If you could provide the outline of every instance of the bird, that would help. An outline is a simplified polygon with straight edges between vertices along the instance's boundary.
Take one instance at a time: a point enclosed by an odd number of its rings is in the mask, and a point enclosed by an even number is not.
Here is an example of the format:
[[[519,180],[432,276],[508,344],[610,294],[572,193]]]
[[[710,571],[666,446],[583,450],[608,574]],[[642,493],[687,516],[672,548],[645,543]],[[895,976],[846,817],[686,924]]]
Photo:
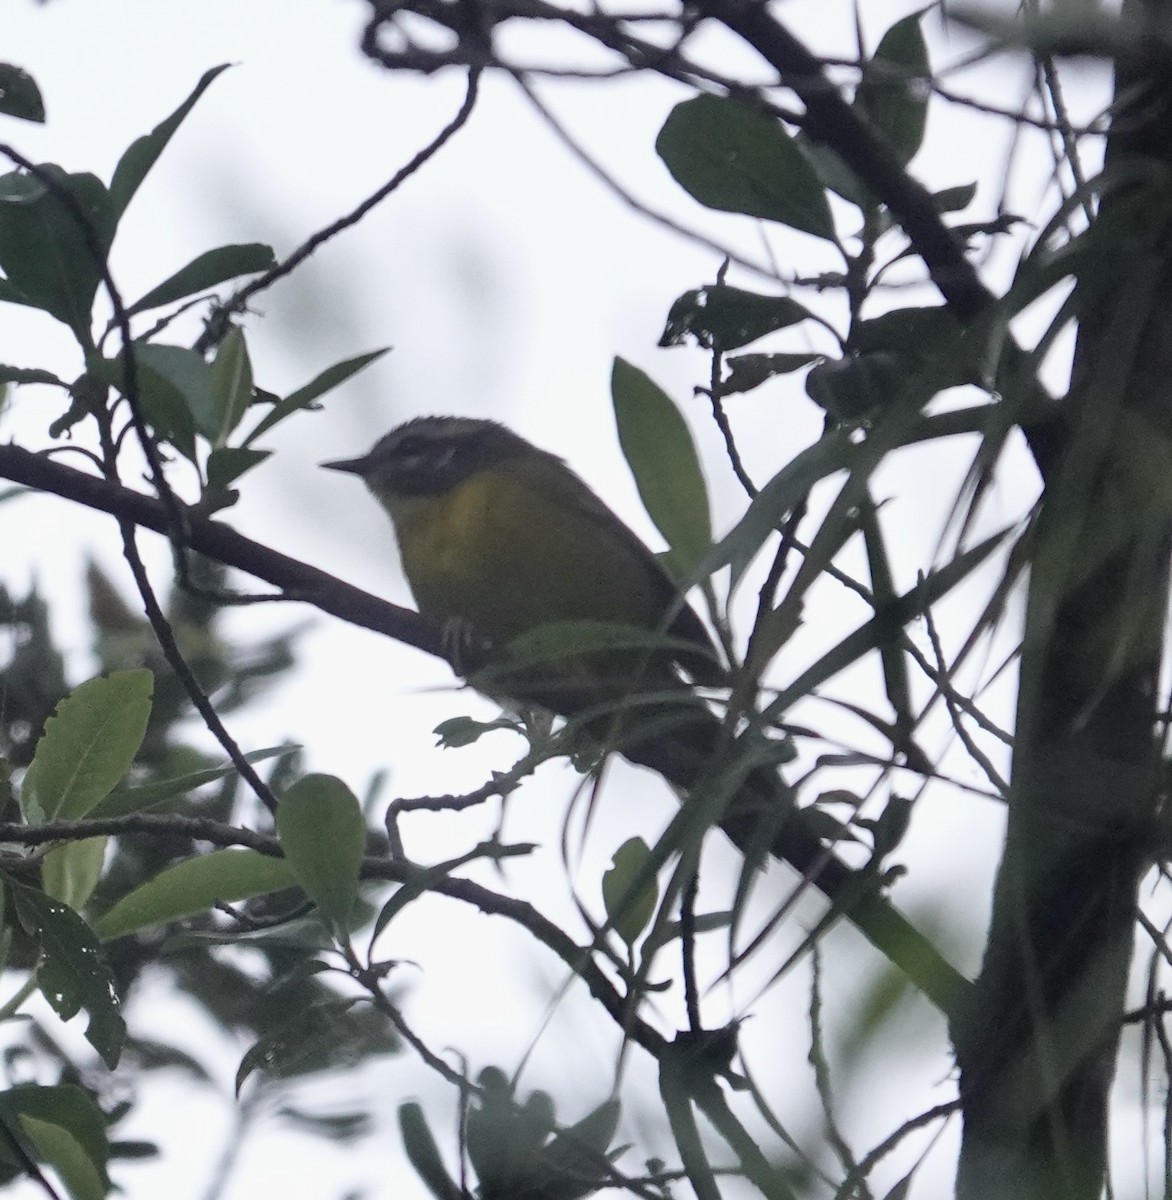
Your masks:
[[[659,769],[665,749],[676,766],[685,759],[684,781],[698,779],[735,735],[696,689],[729,686],[730,678],[711,633],[658,558],[565,462],[496,421],[458,416],[421,416],[395,427],[362,456],[321,463],[324,468],[358,476],[391,519],[406,579],[421,615],[442,625],[459,642],[487,647],[487,670],[470,681],[489,695],[538,704],[565,717],[578,718],[595,741]],[[774,768],[757,765],[743,771],[768,801],[789,794]],[[531,649],[543,630],[569,631],[545,657]]]

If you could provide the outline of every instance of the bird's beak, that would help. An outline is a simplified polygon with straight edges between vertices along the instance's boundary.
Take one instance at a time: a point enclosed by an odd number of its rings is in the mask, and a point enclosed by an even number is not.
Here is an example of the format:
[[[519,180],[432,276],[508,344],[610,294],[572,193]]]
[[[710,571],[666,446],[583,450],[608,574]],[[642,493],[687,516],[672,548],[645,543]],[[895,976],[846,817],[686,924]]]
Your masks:
[[[364,475],[369,464],[367,456],[353,459],[337,460],[320,463],[319,467],[354,474],[360,476]]]

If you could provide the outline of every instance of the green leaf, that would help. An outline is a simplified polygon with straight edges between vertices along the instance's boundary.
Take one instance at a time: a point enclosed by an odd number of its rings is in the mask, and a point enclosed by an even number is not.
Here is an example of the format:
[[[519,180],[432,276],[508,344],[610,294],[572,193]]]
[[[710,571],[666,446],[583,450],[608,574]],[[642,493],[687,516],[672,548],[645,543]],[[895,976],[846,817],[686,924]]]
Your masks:
[[[713,549],[699,568],[699,575],[706,576],[732,563],[734,587],[747,565],[756,555],[787,513],[821,479],[849,467],[858,452],[846,433],[839,431],[824,437],[798,454],[761,489],[737,524]]]
[[[812,315],[806,307],[788,297],[762,295],[726,285],[712,285],[684,293],[672,304],[659,345],[664,348],[681,344],[689,334],[704,348],[724,352],[739,348],[769,334],[803,321]]]
[[[891,630],[907,624],[960,584],[1001,546],[1014,530],[1010,527],[1002,530],[958,555],[939,569],[928,574],[920,583],[900,596],[842,640],[778,694],[762,715],[764,721],[779,719],[797,700],[807,697],[820,685],[874,650],[890,637]]]
[[[670,546],[677,577],[690,578],[695,567],[711,546],[712,534],[708,495],[697,452],[686,422],[670,398],[642,371],[619,357],[614,360],[611,381],[612,400],[620,442],[646,511]]]
[[[437,1200],[461,1200],[465,1194],[448,1173],[420,1105],[415,1102],[406,1102],[399,1107],[398,1118],[405,1151],[409,1161],[424,1184]]]
[[[977,182],[965,185],[959,185],[934,192],[931,197],[933,206],[940,214],[964,211],[975,197],[977,189]]]
[[[310,1005],[292,1013],[278,1028],[259,1039],[244,1055],[236,1073],[235,1092],[237,1096],[249,1076],[260,1069],[273,1078],[291,1078],[322,1069],[326,1065],[339,1068],[354,1064],[363,1054],[370,1051],[369,1039],[351,1025],[347,1036],[350,1012],[358,1001],[354,999],[334,999]],[[329,1060],[323,1061],[322,1046],[330,1048]],[[393,1049],[389,1041],[386,1050]]]
[[[609,1180],[609,1173],[606,1169],[607,1150],[616,1132],[621,1110],[619,1102],[613,1098],[605,1101],[572,1126],[559,1132],[541,1154],[546,1179],[539,1193],[554,1200],[577,1200],[602,1188]]]
[[[234,764],[227,763],[222,766],[195,771],[173,778],[113,791],[91,811],[90,816],[108,818],[146,810],[177,796],[184,795],[236,772]],[[249,763],[256,763],[288,752],[296,747],[284,745],[246,753],[244,757]]]
[[[190,95],[175,111],[149,134],[141,136],[132,143],[120,158],[113,175],[110,189],[115,219],[120,218],[146,176],[182,122],[210,84],[230,64],[222,64],[205,72]]]
[[[731,357],[725,362],[729,372],[722,381],[720,390],[722,395],[741,393],[751,390],[779,375],[791,373],[821,358],[817,352],[801,352],[797,353],[753,353]]]
[[[168,304],[213,288],[220,284],[245,275],[263,272],[276,265],[276,259],[271,246],[261,243],[246,243],[221,246],[202,253],[153,289],[127,309],[130,315]]]
[[[272,410],[261,420],[243,442],[244,447],[250,446],[258,437],[295,412],[312,406],[313,402],[389,352],[392,347],[385,347],[335,364],[323,371],[308,384],[297,390],[273,406]]]
[[[197,352],[186,347],[157,343],[142,343],[135,346],[137,362],[145,376],[149,372],[173,388],[188,416],[188,421],[180,422],[184,431],[190,422],[194,429],[212,441],[218,433],[216,405],[213,389],[211,367]]]
[[[927,83],[929,68],[927,49],[920,22],[921,13],[914,13],[892,25],[884,35],[873,57],[864,67],[854,106],[893,152],[902,165],[907,166],[922,144],[926,122],[929,93]]]
[[[37,939],[39,949],[36,976],[38,986],[47,1001],[61,1019],[67,1022],[84,1008],[89,1018],[85,1036],[111,1070],[117,1065],[125,1038],[126,1030],[112,976],[93,930],[79,915],[66,905],[37,890],[9,880],[8,885],[18,919],[26,932]]]
[[[80,1087],[68,1084],[55,1086],[19,1085],[0,1094],[0,1109],[8,1120],[18,1125],[30,1139],[40,1159],[50,1166],[59,1177],[73,1200],[106,1200],[110,1186],[107,1172],[110,1150],[105,1117],[92,1094]]]
[[[700,203],[714,209],[764,218],[833,241],[836,233],[824,190],[810,161],[777,120],[732,99],[701,95],[675,106],[658,136],[655,149],[677,182]]]
[[[215,430],[213,444],[217,449],[222,449],[252,401],[253,395],[253,373],[243,331],[233,326],[218,346],[211,368],[211,383],[214,400],[214,418]]]
[[[30,368],[21,368],[5,364],[0,364],[0,383],[33,384],[45,384],[65,388],[69,387],[68,383],[46,370]]]
[[[94,924],[99,937],[107,941],[147,927],[177,920],[207,910],[218,901],[233,902],[295,886],[298,880],[287,861],[266,856],[249,849],[230,848],[215,851],[184,860],[164,870],[123,897]]]
[[[90,343],[91,310],[116,224],[109,194],[100,180],[92,174],[69,174],[52,163],[37,167],[39,178],[21,171],[0,177],[0,264],[11,288],[16,289],[23,302],[46,312],[71,328],[84,346]]]
[[[80,912],[87,903],[101,875],[108,838],[103,836],[70,842],[52,849],[45,855],[41,865],[41,883],[46,894]]]
[[[30,823],[46,819],[79,819],[87,815],[127,773],[141,745],[151,709],[154,677],[147,668],[117,672],[85,682],[59,703],[52,717],[47,721],[22,787],[22,810]]]
[[[902,395],[900,380],[909,373],[909,363],[894,353],[880,351],[871,353],[848,355],[844,358],[827,360],[813,366],[805,379],[805,389],[809,398],[839,421],[851,423],[884,408]]]
[[[272,451],[251,450],[238,447],[228,447],[212,451],[207,461],[208,492],[221,492],[225,490],[243,474],[271,456]]]
[[[6,63],[0,63],[0,113],[36,123],[45,123],[45,110],[42,95],[33,77],[20,67]]]
[[[348,935],[366,837],[365,823],[358,800],[341,780],[326,774],[311,774],[300,779],[281,796],[276,815],[276,827],[282,848],[298,881],[332,927],[342,937]]]
[[[604,906],[609,922],[621,939],[629,946],[633,946],[653,918],[659,901],[659,890],[647,843],[642,838],[632,837],[622,844],[614,854],[611,867],[604,873],[601,886]]]

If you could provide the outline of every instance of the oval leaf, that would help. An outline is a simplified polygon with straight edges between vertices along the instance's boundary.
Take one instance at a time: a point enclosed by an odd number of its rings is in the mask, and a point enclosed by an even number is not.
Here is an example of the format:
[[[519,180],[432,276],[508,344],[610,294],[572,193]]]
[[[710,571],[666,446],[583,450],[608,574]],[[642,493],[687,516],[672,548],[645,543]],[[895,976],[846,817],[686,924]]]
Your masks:
[[[655,913],[659,898],[659,892],[649,847],[642,838],[633,837],[621,845],[613,857],[612,865],[604,874],[602,881],[602,896],[608,920],[619,936],[628,946],[632,946],[645,930]]]
[[[365,846],[366,829],[359,801],[342,781],[330,775],[312,774],[301,779],[285,792],[277,809],[276,828],[283,849],[296,878],[337,933],[347,935],[357,889],[358,875]]]
[[[671,548],[673,563],[679,578],[688,578],[710,548],[712,537],[708,495],[695,446],[685,420],[669,397],[643,372],[621,358],[615,358],[611,379],[612,399],[620,442],[646,511]]]
[[[677,182],[699,202],[710,208],[769,219],[828,240],[834,240],[834,227],[825,192],[808,158],[776,119],[731,99],[702,95],[675,106],[656,140],[657,152]]]
[[[148,669],[135,669],[87,681],[58,705],[53,716],[47,721],[22,787],[21,808],[29,822],[56,819],[79,819],[87,815],[125,776],[141,745],[151,709],[153,677]]]
[[[929,72],[927,48],[920,24],[921,13],[915,13],[895,23],[884,35],[872,59],[865,64],[855,100],[855,106],[894,153],[902,165],[907,165],[918,151],[923,140],[926,122],[929,92],[925,82]]]

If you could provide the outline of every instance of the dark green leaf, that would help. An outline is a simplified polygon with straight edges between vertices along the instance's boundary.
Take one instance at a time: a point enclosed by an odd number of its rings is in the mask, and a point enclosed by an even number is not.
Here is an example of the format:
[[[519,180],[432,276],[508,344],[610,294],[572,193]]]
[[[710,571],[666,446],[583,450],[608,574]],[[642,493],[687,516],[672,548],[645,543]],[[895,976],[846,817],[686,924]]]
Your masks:
[[[926,121],[929,93],[927,85],[929,70],[927,49],[920,22],[921,14],[915,13],[897,22],[885,33],[872,59],[865,65],[855,100],[855,107],[891,149],[903,166],[909,163],[922,145]]]
[[[607,1151],[616,1131],[621,1110],[618,1100],[609,1099],[572,1126],[559,1132],[541,1154],[546,1174],[539,1193],[546,1200],[577,1200],[598,1190],[610,1180]]]
[[[612,400],[622,450],[633,474],[645,509],[670,547],[677,576],[689,579],[698,562],[709,550],[712,537],[708,494],[695,446],[685,420],[669,397],[643,372],[621,358],[615,358],[611,379]]]
[[[894,351],[918,362],[952,349],[964,334],[964,327],[947,306],[900,307],[899,308],[858,322],[852,332],[851,349],[857,352]]]
[[[0,263],[9,284],[27,304],[42,309],[71,328],[83,344],[88,345],[93,302],[116,225],[108,191],[93,174],[68,174],[53,163],[37,167],[37,176],[21,172],[0,176]]]
[[[120,218],[130,201],[179,126],[211,82],[230,65],[224,63],[205,72],[190,95],[174,112],[150,133],[135,140],[123,154],[114,172],[110,189],[115,219]]]
[[[183,795],[235,773],[236,769],[230,762],[223,765],[192,772],[173,778],[113,791],[91,812],[90,816],[107,818],[146,810],[174,797]],[[245,753],[244,758],[252,764],[280,755],[288,754],[295,746],[283,745]]]
[[[734,583],[792,507],[820,480],[850,465],[857,452],[845,432],[838,432],[821,439],[798,454],[756,496],[737,525],[717,544],[701,566],[701,573],[706,576],[732,563]]]
[[[242,475],[269,457],[272,452],[246,449],[236,446],[213,450],[207,461],[208,491],[218,492],[226,489]]]
[[[357,1001],[353,999],[335,999],[311,1005],[295,1012],[276,1030],[258,1040],[244,1055],[236,1073],[235,1088],[237,1096],[249,1076],[259,1070],[274,1079],[295,1077],[330,1066],[341,1068],[354,1063],[359,1057],[370,1052],[369,1038],[345,1037],[348,1026],[347,1018]],[[387,1052],[394,1048],[388,1038]],[[328,1052],[323,1060],[322,1049]]]
[[[276,814],[276,827],[283,851],[298,881],[339,936],[344,938],[349,934],[358,880],[365,844],[365,824],[358,800],[341,780],[326,774],[311,774],[300,779],[282,795]]]
[[[269,857],[252,850],[231,848],[214,851],[181,861],[161,872],[123,897],[94,924],[102,940],[111,940],[147,927],[180,919],[207,910],[218,901],[233,902],[294,886],[298,881],[286,860]]]
[[[9,365],[0,364],[0,383],[15,383],[19,385],[32,384],[43,384],[67,388],[69,384],[52,373],[45,370],[28,368],[21,368]]]
[[[214,439],[218,431],[215,398],[213,392],[211,369],[206,361],[195,351],[185,347],[156,343],[145,343],[136,346],[137,361],[144,371],[153,373],[176,390],[196,430],[210,440]]]
[[[517,721],[507,717],[498,718],[491,721],[479,721],[467,716],[458,716],[441,722],[433,731],[437,739],[437,745],[447,749],[462,748],[473,744],[487,733],[502,730],[517,731]]]
[[[42,95],[33,77],[20,67],[6,63],[0,63],[0,113],[37,123],[45,123],[45,110]]]
[[[399,1125],[407,1158],[422,1181],[436,1200],[462,1200],[464,1193],[447,1172],[436,1144],[420,1105],[415,1102],[407,1102],[399,1107],[398,1113]]]
[[[900,380],[909,370],[908,362],[894,353],[874,352],[825,361],[812,367],[805,380],[805,389],[809,398],[842,423],[852,423],[881,410],[901,395]]]
[[[85,1036],[111,1070],[115,1067],[120,1056],[126,1030],[112,976],[93,930],[76,912],[42,892],[10,880],[9,888],[18,918],[25,931],[37,939],[39,954],[36,973],[38,987],[61,1020],[68,1021],[84,1008],[89,1018]]]
[[[940,190],[932,194],[932,203],[938,213],[949,213],[963,211],[974,199],[977,189],[977,182],[966,185],[960,185]]]
[[[243,331],[234,326],[219,344],[211,368],[211,382],[215,405],[215,434],[212,444],[218,449],[223,448],[253,399],[253,372]],[[247,455],[261,453],[244,450],[236,452]]]
[[[892,630],[907,624],[965,580],[1002,545],[1012,532],[1008,527],[958,555],[939,569],[927,575],[922,582],[902,595],[838,643],[780,693],[763,714],[765,721],[780,718],[796,701],[809,695],[819,686],[873,650],[890,636]]]
[[[611,867],[605,872],[602,881],[602,897],[608,921],[622,940],[629,946],[633,946],[653,918],[659,901],[659,892],[654,869],[650,860],[650,850],[643,838],[631,837],[614,854]]]
[[[798,353],[758,353],[733,356],[726,361],[728,372],[721,384],[721,394],[726,395],[747,392],[777,376],[793,372],[823,357],[815,352]]]
[[[106,1173],[110,1152],[105,1118],[93,1095],[81,1087],[66,1084],[54,1086],[18,1085],[0,1095],[0,1109],[7,1119],[15,1121],[31,1141],[40,1159],[49,1165],[62,1180],[72,1200],[105,1200],[109,1193],[110,1184]]]
[[[128,308],[128,313],[134,314],[165,305],[212,288],[228,280],[265,271],[277,264],[271,245],[260,243],[226,245],[204,252],[165,280]]]
[[[685,293],[672,304],[663,333],[658,344],[662,347],[680,345],[689,334],[704,348],[725,352],[739,348],[769,334],[791,326],[811,316],[809,310],[789,297],[761,295],[726,285],[712,285]]]
[[[812,165],[778,120],[731,99],[702,95],[675,106],[658,136],[655,149],[678,183],[698,201],[710,208],[768,219],[834,241],[834,226],[825,192]]]
[[[21,802],[27,820],[78,819],[87,815],[123,779],[141,746],[150,712],[154,680],[148,669],[117,672],[85,682],[59,704],[47,723],[24,781]]]
[[[293,413],[312,406],[319,397],[339,386],[353,375],[379,359],[391,348],[386,347],[337,363],[323,371],[308,384],[287,396],[273,407],[244,440],[243,445],[247,447],[264,433]]]

